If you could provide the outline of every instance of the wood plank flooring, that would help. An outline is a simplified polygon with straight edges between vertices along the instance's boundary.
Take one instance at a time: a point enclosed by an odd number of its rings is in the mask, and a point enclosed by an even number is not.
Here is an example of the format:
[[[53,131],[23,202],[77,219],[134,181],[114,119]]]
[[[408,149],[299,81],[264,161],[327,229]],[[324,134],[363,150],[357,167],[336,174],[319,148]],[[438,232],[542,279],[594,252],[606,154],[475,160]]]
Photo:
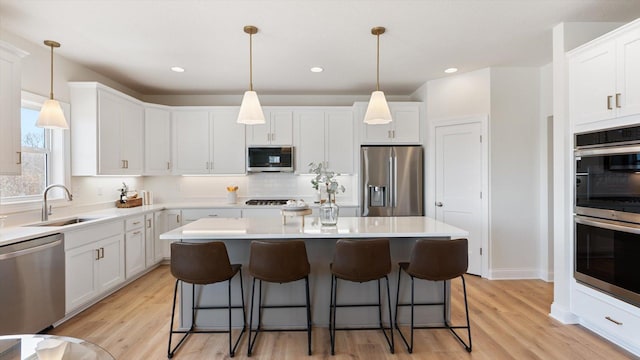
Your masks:
[[[382,334],[376,331],[359,331],[337,332],[336,355],[332,357],[329,351],[328,328],[313,328],[313,356],[306,357],[306,333],[292,332],[261,333],[251,359],[361,359],[365,360],[394,359],[635,359],[636,357],[578,325],[563,325],[548,316],[554,285],[538,280],[512,281],[491,281],[473,276],[466,276],[472,327],[473,351],[469,355],[447,330],[416,330],[414,354],[408,354],[396,332],[396,355],[389,354]],[[167,343],[174,280],[167,266],[161,266],[48,333],[86,339],[103,347],[117,359],[125,360],[148,359],[166,359]],[[228,359],[227,334],[197,334],[191,336],[175,355],[174,359]],[[456,279],[452,285],[452,320],[459,323],[463,316],[461,281]],[[235,358],[246,359],[247,336],[245,334]]]

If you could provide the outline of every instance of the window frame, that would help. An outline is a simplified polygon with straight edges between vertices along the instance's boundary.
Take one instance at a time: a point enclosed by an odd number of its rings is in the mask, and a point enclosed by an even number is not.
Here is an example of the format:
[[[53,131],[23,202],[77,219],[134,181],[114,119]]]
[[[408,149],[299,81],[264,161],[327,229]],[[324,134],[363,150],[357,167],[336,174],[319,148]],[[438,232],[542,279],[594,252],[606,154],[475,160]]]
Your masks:
[[[35,153],[42,152],[46,152],[46,162],[45,187],[53,183],[62,184],[68,187],[71,183],[70,170],[70,140],[69,131],[57,129],[45,129],[45,149],[43,150],[21,146],[21,151]],[[6,213],[30,210],[39,208],[42,198],[40,194],[11,198],[7,201],[10,198],[0,198],[0,213]],[[26,108],[40,111],[43,103],[48,99],[46,97],[23,90],[21,93],[21,108]],[[52,191],[50,199],[52,204],[60,203],[64,194]],[[70,116],[70,105],[64,102],[60,102],[65,117],[69,122]]]

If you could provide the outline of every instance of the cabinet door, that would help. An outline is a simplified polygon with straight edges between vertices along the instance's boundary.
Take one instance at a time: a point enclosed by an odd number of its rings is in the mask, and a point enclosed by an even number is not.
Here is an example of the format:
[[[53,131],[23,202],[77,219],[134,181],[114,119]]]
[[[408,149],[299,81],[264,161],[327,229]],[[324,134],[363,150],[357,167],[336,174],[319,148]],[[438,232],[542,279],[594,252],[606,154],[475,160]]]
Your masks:
[[[98,173],[104,175],[118,175],[123,173],[125,169],[125,163],[121,153],[121,143],[122,123],[120,119],[122,100],[114,95],[104,91],[98,90],[98,114],[99,130],[98,142]]]
[[[126,233],[125,238],[125,275],[127,279],[140,273],[145,269],[146,252],[145,251],[146,247],[145,238],[145,228],[139,228]]]
[[[121,283],[125,280],[125,271],[123,237],[122,235],[115,235],[100,241],[99,246],[101,253],[101,257],[98,261],[98,284],[101,292],[107,290]]]
[[[213,208],[209,209],[188,209],[182,210],[182,224],[187,224],[194,221],[198,220],[202,218],[240,218],[242,214],[240,209],[226,208],[221,209],[219,208]]]
[[[281,212],[280,208],[273,209],[263,208],[255,209],[242,209],[242,218],[262,218],[266,217],[273,218],[281,218]]]
[[[271,130],[270,126],[271,122],[269,117],[271,112],[263,110],[265,117],[265,124],[255,125],[246,125],[246,145],[269,145],[271,136]]]
[[[97,263],[99,255],[98,245],[91,243],[66,251],[65,257],[66,311],[68,313],[94,298],[99,293],[99,286],[97,280]]]
[[[295,152],[294,156],[296,160],[296,172],[304,174],[309,172],[309,162],[319,163],[325,161],[325,114],[323,110],[313,111],[304,111],[296,112],[297,136]]]
[[[621,36],[617,41],[617,91],[618,97],[615,102],[618,109],[618,116],[626,116],[640,114],[640,28],[637,28]]]
[[[5,49],[0,46],[0,130],[0,170],[0,175],[19,175],[21,172],[21,123],[20,119],[21,89],[21,64],[20,57]]]
[[[335,171],[341,174],[354,174],[354,168],[353,117],[351,111],[330,111],[325,114],[326,122],[326,154],[325,158],[328,166],[331,170]]]
[[[144,175],[169,175],[171,172],[171,127],[170,110],[155,108],[145,108],[144,131],[144,142],[145,148],[144,153],[145,157],[144,166]]]
[[[366,144],[384,144],[392,142],[391,132],[392,128],[392,123],[388,124],[369,125],[362,123],[363,138],[362,142]]]
[[[125,167],[122,174],[141,175],[143,171],[144,133],[143,135],[144,121],[144,108],[140,105],[126,100],[122,100],[121,113],[121,155],[123,160],[125,160]],[[110,146],[105,150],[110,151],[114,146]]]
[[[173,119],[172,123],[174,138],[174,173],[179,174],[204,174],[210,172],[210,151],[209,142],[210,138],[209,115],[207,111],[203,110],[197,110],[193,111],[176,111],[172,113]]]
[[[154,233],[155,225],[155,218],[154,214],[146,214],[145,217],[145,268],[149,268],[151,266],[156,264],[155,257],[155,231]]]
[[[570,84],[570,115],[575,125],[583,124],[613,118],[615,114],[614,96],[616,92],[615,81],[615,42],[608,42],[590,48],[578,54],[570,60],[569,68]]]
[[[293,130],[293,111],[285,110],[276,110],[274,111],[270,111],[271,129],[270,143],[273,145],[292,145],[293,141],[292,136]]]
[[[393,143],[410,143],[415,144],[420,142],[420,119],[419,104],[398,104],[390,103],[390,109],[393,121],[392,138]]]
[[[245,137],[245,125],[237,123],[238,112],[238,108],[233,109],[215,110],[211,112],[211,121],[213,129],[213,138],[212,145],[213,149],[212,162],[213,173],[220,174],[243,174],[246,172]]]
[[[153,262],[156,263],[160,262],[164,259],[165,247],[168,242],[167,240],[161,240],[159,237],[161,234],[167,231],[167,211],[159,211],[154,214],[154,253]]]
[[[170,259],[170,243],[173,241],[159,239],[160,234],[164,233],[181,226],[182,224],[181,210],[165,210],[156,213],[155,216],[156,235],[155,252],[155,259],[157,263],[165,259]]]

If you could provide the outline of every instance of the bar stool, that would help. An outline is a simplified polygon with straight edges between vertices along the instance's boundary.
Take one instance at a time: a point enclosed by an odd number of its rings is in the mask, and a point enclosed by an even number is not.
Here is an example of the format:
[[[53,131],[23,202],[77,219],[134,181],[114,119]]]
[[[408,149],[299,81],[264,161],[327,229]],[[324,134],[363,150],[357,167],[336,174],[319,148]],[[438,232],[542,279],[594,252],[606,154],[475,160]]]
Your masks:
[[[168,348],[168,358],[172,358],[176,351],[189,335],[195,333],[229,333],[229,349],[230,357],[234,356],[237,347],[246,329],[246,315],[244,309],[244,296],[241,267],[240,263],[231,265],[225,244],[221,242],[194,243],[174,242],[171,246],[171,261],[170,266],[172,275],[176,278],[173,301]],[[178,286],[180,281],[192,284],[192,320],[189,330],[173,330],[174,319]],[[228,306],[196,306],[195,299],[195,286],[212,284],[228,280]],[[195,330],[195,324],[196,310],[219,310],[228,309],[228,330]],[[243,319],[243,327],[235,342],[232,346],[232,309],[242,309]],[[242,305],[231,305],[231,280],[237,273],[239,275]],[[172,350],[171,344],[173,335],[178,333],[185,334]]]
[[[399,262],[398,284],[395,315],[395,326],[407,348],[408,352],[412,354],[414,339],[414,329],[449,329],[454,336],[460,341],[468,352],[472,352],[472,347],[468,305],[465,280],[463,275],[468,269],[468,239],[443,240],[428,239],[421,239],[416,241],[411,253],[409,262]],[[451,326],[447,320],[447,290],[446,281],[459,277],[462,279],[467,326]],[[432,303],[415,303],[414,294],[414,278],[432,281],[443,281],[444,295],[442,302]],[[443,312],[444,326],[414,326],[414,306],[443,306]],[[409,344],[398,326],[398,306],[411,306],[411,324],[410,341]],[[404,270],[411,278],[411,303],[400,303],[399,296],[401,275]],[[468,344],[456,333],[455,329],[467,329]]]
[[[309,280],[310,266],[307,255],[305,244],[303,240],[286,240],[284,241],[252,241],[250,248],[249,273],[253,276],[250,315],[248,350],[248,356],[252,355],[254,345],[260,331],[307,331],[308,355],[312,355],[311,340],[311,333],[312,329],[309,288]],[[306,305],[262,305],[262,282],[279,283],[287,283],[305,279]],[[262,310],[266,308],[306,308],[307,323],[305,329],[262,329]],[[256,279],[259,280],[258,307],[258,322],[255,334],[252,339],[253,314]]]
[[[394,346],[391,310],[391,303],[388,274],[391,270],[390,247],[388,239],[380,239],[366,240],[362,239],[354,240],[341,239],[337,241],[333,261],[330,265],[331,277],[331,291],[329,321],[329,327],[331,347],[331,355],[335,355],[335,330],[365,330],[378,329],[369,327],[359,328],[336,328],[336,310],[340,307],[378,307],[379,326],[389,346],[390,352],[394,354]],[[342,304],[337,304],[337,289],[338,279],[361,283],[377,280],[378,288],[378,303]],[[386,279],[388,309],[389,313],[389,328],[384,328],[382,320],[381,293],[381,278]],[[391,330],[389,338],[385,329]]]

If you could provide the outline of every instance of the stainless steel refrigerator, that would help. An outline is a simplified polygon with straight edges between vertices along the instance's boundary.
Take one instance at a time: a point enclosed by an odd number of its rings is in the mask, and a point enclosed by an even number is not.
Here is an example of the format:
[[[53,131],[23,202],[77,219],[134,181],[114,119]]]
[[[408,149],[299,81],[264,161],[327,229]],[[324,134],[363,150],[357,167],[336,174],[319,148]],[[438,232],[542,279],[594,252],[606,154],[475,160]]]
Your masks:
[[[361,216],[420,216],[424,215],[423,147],[419,146],[361,146]]]

